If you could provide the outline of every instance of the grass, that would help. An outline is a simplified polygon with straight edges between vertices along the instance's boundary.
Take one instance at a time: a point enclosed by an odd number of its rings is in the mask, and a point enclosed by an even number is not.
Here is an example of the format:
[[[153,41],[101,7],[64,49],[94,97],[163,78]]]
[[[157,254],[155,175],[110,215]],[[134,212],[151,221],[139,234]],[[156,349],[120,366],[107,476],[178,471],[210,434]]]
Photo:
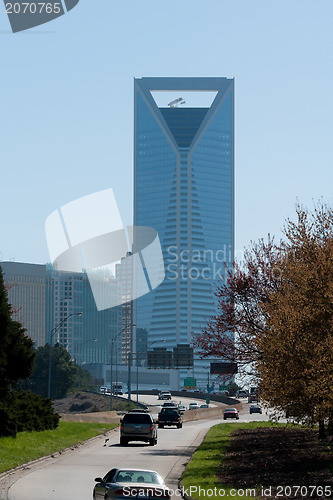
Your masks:
[[[252,428],[276,425],[269,422],[265,423],[257,422],[243,424],[235,423],[225,423],[216,425],[209,430],[203,442],[193,455],[182,476],[181,483],[191,498],[196,499],[209,498],[209,500],[220,500],[223,496],[232,498],[236,500],[242,498],[247,497],[245,494],[241,495],[234,495],[233,488],[218,482],[218,474],[224,462],[226,452],[231,442],[231,438],[230,433],[236,429],[243,428]]]
[[[249,498],[256,499],[276,498],[277,488],[280,484],[280,493],[285,491],[294,498],[305,498],[303,493],[309,491],[310,485],[317,485],[319,497],[309,493],[309,498],[319,498],[322,491],[328,493],[333,480],[333,459],[331,442],[319,440],[317,432],[303,427],[269,422],[254,422],[250,423],[224,423],[212,427],[201,445],[192,457],[180,481],[188,495],[194,499],[221,500],[221,497],[237,499]],[[303,490],[283,490],[293,485],[303,486]]]
[[[111,429],[118,426],[118,424],[82,423],[70,422],[60,422],[58,427],[53,430],[38,432],[26,432],[18,433],[15,438],[5,437],[0,439],[0,473],[10,470],[18,466],[75,445],[98,435],[102,434]]]

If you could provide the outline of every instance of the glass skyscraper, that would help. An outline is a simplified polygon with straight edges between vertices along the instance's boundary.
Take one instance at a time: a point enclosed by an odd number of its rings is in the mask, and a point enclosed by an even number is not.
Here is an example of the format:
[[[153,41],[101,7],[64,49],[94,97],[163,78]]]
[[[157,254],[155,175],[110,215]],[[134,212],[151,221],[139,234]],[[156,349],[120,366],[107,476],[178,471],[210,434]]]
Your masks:
[[[178,344],[192,344],[194,334],[200,333],[210,317],[216,313],[216,299],[214,292],[217,282],[222,279],[225,271],[224,263],[231,265],[234,255],[234,79],[222,78],[147,78],[135,79],[134,182],[134,226],[151,226],[158,231],[163,253],[165,269],[165,279],[159,287],[134,302],[136,328],[147,330],[147,346],[166,340],[161,346],[171,349]],[[181,371],[180,376],[180,387],[186,376],[194,376],[201,387],[207,384],[209,362],[195,359],[193,372]],[[205,95],[213,97],[208,105],[202,103]],[[168,103],[172,95],[177,98]]]

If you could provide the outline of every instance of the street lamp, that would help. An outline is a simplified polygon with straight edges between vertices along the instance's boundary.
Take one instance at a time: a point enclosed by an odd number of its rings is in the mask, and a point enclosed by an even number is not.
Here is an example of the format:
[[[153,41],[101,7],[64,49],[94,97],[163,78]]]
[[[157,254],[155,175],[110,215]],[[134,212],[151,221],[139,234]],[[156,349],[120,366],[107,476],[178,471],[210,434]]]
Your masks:
[[[73,350],[74,361],[76,365],[76,361],[75,356],[77,350],[83,345],[87,344],[87,343],[92,341],[96,342],[98,339],[93,337],[91,338],[90,338],[83,342],[75,346]]]
[[[133,324],[132,327],[131,331],[130,344],[130,348],[128,354],[128,400],[131,400],[131,369],[133,354],[132,349],[133,351],[133,328],[136,328],[136,324]]]
[[[82,316],[83,312],[80,312],[76,313],[72,313],[70,314],[66,317],[55,327],[51,330],[50,335],[50,348],[49,359],[48,380],[48,398],[51,398],[51,381],[52,361],[52,344],[53,338],[54,336],[61,327],[62,325],[66,323],[68,319],[72,316]]]
[[[110,399],[110,409],[112,412],[113,406],[112,388],[113,382],[113,368],[112,370],[113,362],[113,346],[116,341],[119,337],[128,327],[128,325],[124,325],[126,326],[117,334],[115,338],[111,339],[111,343],[110,370],[110,388],[111,392]],[[135,325],[131,325],[131,339],[132,337],[132,327],[135,327]],[[118,398],[118,390],[116,394]],[[116,369],[118,366],[118,364],[116,364]],[[116,378],[117,376],[117,369],[116,371]]]
[[[72,360],[73,361],[75,365],[77,365],[76,354],[77,351],[84,345],[88,343],[93,341],[97,343],[98,339],[92,337],[80,343],[75,346],[72,352],[73,357]],[[82,365],[86,364],[86,361],[82,361],[81,364],[79,371],[79,374],[75,374],[78,375],[77,383],[78,389],[82,389]]]
[[[144,350],[144,348],[140,349],[142,350],[137,351],[136,356],[137,367],[136,382],[136,396],[137,394],[136,402],[137,408],[139,403],[138,398],[138,391],[139,385],[138,380],[139,376],[138,361],[138,354]],[[166,339],[161,339],[163,340],[158,340],[151,342],[148,345],[147,343],[147,348],[154,344],[162,342],[165,343],[166,341]]]

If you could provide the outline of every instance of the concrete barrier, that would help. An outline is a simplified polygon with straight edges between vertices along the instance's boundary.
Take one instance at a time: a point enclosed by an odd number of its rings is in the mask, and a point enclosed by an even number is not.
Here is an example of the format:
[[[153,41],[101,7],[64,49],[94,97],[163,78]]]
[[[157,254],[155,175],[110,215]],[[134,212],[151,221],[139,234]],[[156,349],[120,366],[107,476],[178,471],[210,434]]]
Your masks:
[[[91,422],[102,423],[119,423],[123,415],[118,414],[114,411],[107,411],[105,412],[82,413],[78,414],[60,414],[62,421],[80,422],[93,423]],[[223,412],[227,405],[221,403],[219,406],[208,408],[202,408],[195,410],[187,410],[182,413],[183,418],[183,422],[209,418],[216,418],[223,417]],[[232,405],[240,411],[242,403]]]
[[[117,415],[116,411],[106,411],[104,412],[83,413],[77,414],[63,414],[65,413],[60,414],[62,422],[63,421],[75,422],[94,423],[92,422],[99,423],[115,423],[119,424],[122,417],[122,415]]]
[[[223,404],[212,408],[203,408],[195,410],[186,410],[183,414],[183,422],[209,418],[219,418],[219,417],[223,418],[224,409],[229,406]],[[239,412],[243,404],[239,403],[232,406],[238,409]]]

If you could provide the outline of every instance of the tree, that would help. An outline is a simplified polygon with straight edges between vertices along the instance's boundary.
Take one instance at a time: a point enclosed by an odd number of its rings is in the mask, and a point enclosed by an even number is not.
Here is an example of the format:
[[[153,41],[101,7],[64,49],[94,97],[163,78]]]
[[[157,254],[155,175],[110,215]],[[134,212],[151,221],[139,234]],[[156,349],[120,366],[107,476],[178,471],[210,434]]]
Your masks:
[[[217,290],[219,314],[211,319],[201,335],[196,340],[203,357],[214,355],[238,363],[241,368],[250,367],[250,371],[260,382],[261,397],[278,411],[290,412],[298,421],[312,424],[319,423],[322,434],[325,420],[329,419],[333,428],[333,398],[332,394],[333,366],[333,210],[319,203],[312,214],[298,204],[296,208],[297,222],[287,220],[284,230],[284,240],[277,246],[270,237],[267,244],[262,240],[247,251],[243,267],[235,264],[233,270],[227,273],[226,281]]]
[[[266,323],[265,313],[260,306],[268,300],[269,293],[278,289],[281,278],[281,255],[275,244],[273,239],[269,237],[266,244],[263,239],[256,243],[252,243],[250,248],[244,253],[244,261],[242,265],[234,263],[232,269],[226,269],[226,277],[224,282],[220,282],[215,293],[218,300],[217,309],[219,314],[212,316],[201,334],[197,335],[195,345],[202,357],[219,357],[228,362],[236,362],[241,373],[245,375],[255,377],[255,364],[262,354],[256,342],[257,337],[264,334]]]
[[[78,386],[82,388],[92,384],[92,378],[88,372],[79,366],[75,364],[67,350],[59,344],[55,344],[52,348],[52,355],[51,359],[52,363],[51,372],[51,399],[57,399],[65,397],[70,389]],[[24,386],[37,394],[47,397],[48,393],[49,361],[50,357],[50,344],[37,348],[33,371],[30,377],[25,381]]]
[[[284,231],[286,239],[283,245],[283,253],[285,257],[282,280],[278,289],[269,295],[269,300],[262,307],[268,319],[264,336],[258,337],[256,345],[264,354],[257,364],[257,370],[261,380],[261,389],[263,397],[278,410],[291,413],[296,420],[312,425],[318,423],[323,434],[325,420],[329,419],[332,427],[333,417],[333,394],[332,390],[333,380],[333,211],[324,205],[319,205],[312,214],[301,207],[297,206],[297,224],[288,220]]]
[[[11,306],[9,305],[1,268],[0,269],[0,343],[1,347],[0,352],[0,399],[5,397],[16,384],[18,380],[23,379],[29,376],[32,370],[33,362],[35,355],[35,351],[33,345],[33,341],[26,335],[25,330],[20,323],[11,319]]]

